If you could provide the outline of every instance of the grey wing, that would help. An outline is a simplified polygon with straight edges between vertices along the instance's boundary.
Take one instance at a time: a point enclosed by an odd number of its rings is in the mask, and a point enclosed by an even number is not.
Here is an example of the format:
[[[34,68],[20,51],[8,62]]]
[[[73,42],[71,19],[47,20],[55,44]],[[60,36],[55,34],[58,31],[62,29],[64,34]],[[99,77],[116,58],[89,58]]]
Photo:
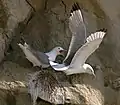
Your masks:
[[[30,47],[29,48],[29,49],[36,58],[43,64],[47,64],[48,66],[49,62],[48,57],[46,54],[42,52],[36,51]]]
[[[41,63],[45,64],[49,64],[49,60],[47,55],[46,54],[42,52],[37,51],[34,53],[35,55],[38,59],[38,61],[39,59]]]
[[[69,27],[72,33],[72,37],[69,48],[66,58],[64,59],[64,63],[68,65],[69,65],[74,55],[79,48],[85,43],[86,35],[86,29],[83,19],[82,14],[80,8],[78,4],[74,4],[71,11],[73,11],[73,13],[71,13],[71,15],[69,19]]]
[[[98,48],[99,48],[99,46],[103,39],[106,33],[101,31],[100,32],[96,32],[90,35],[86,40],[87,42],[77,51],[72,60],[70,66],[72,67],[75,66],[73,67],[78,67],[82,66],[90,55]]]

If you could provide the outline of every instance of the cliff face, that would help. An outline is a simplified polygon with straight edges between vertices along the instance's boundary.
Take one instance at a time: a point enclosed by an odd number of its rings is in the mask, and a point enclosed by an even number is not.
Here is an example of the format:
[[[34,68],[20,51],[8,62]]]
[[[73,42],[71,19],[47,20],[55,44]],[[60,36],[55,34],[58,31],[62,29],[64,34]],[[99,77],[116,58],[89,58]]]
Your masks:
[[[45,78],[45,76],[52,79],[51,75],[55,76],[55,79],[60,82],[56,86],[60,88],[59,92],[55,86],[56,82],[54,82],[53,86],[56,90],[54,93],[51,89],[54,94],[53,99],[55,98],[57,100],[51,100],[47,97],[39,95],[39,97],[44,100],[39,100],[39,104],[49,104],[47,101],[59,104],[64,103],[78,104],[82,104],[103,105],[104,103],[107,105],[120,105],[120,91],[119,93],[120,81],[119,77],[120,61],[120,40],[119,42],[120,36],[119,34],[120,30],[120,1],[118,0],[72,0],[20,0],[21,1],[15,0],[10,1],[8,0],[1,0],[0,3],[0,59],[1,63],[0,68],[1,73],[0,80],[0,98],[1,100],[0,105],[32,105],[31,100],[27,92],[27,88],[26,75],[29,73],[35,74],[35,69],[31,65],[25,58],[24,54],[17,45],[21,38],[23,38],[33,47],[41,51],[48,51],[55,46],[59,45],[67,49],[71,38],[71,34],[68,27],[68,19],[71,8],[74,2],[78,2],[82,10],[87,30],[87,35],[90,35],[91,32],[95,32],[98,29],[103,28],[107,28],[107,34],[99,48],[95,53],[91,55],[87,62],[94,66],[99,65],[101,68],[101,70],[96,71],[97,78],[93,78],[87,75],[75,75],[67,77],[62,73],[58,73],[51,71],[49,76],[46,75],[47,71],[44,72],[41,78]],[[55,92],[61,93],[59,96],[63,98],[57,99],[56,96]],[[43,94],[48,94],[44,90]],[[47,84],[50,85],[52,81],[51,81]],[[68,78],[64,80],[60,78]],[[115,97],[117,98],[114,101],[113,98]],[[46,83],[44,79],[41,80]],[[62,86],[62,88],[58,86]],[[50,91],[49,89],[46,91]]]

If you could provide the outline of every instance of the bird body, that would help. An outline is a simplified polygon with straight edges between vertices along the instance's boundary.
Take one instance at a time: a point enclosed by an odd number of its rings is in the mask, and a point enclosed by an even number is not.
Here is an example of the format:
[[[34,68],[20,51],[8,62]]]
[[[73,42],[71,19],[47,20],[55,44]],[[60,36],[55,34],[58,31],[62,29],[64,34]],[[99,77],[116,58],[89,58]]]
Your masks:
[[[80,48],[79,48],[72,59],[71,63],[69,64],[71,65],[65,66],[64,62],[63,64],[54,63],[51,61],[49,61],[51,66],[52,66],[54,70],[61,71],[65,72],[67,76],[68,75],[80,73],[86,73],[95,75],[94,72],[93,68],[88,64],[85,63],[88,57],[98,48],[99,48],[99,46],[101,43],[105,35],[105,32],[99,31],[100,32],[96,32],[92,34],[88,37],[87,36],[86,43]]]
[[[25,42],[23,46],[21,43],[18,44],[20,48],[21,48],[24,53],[26,57],[33,65],[34,66],[38,66],[44,68],[46,68],[50,66],[49,61],[49,60],[54,61],[55,61],[56,57],[56,56],[61,54],[59,51],[65,50],[61,47],[56,47],[51,50],[51,51],[46,53],[40,52],[36,50],[35,50],[32,48]]]
[[[104,30],[100,30],[92,34],[86,38],[86,28],[83,19],[82,13],[78,4],[79,3],[77,3],[72,6],[72,11],[71,16],[69,18],[69,27],[71,31],[72,35],[71,41],[70,44],[67,55],[64,60],[62,64],[54,63],[56,62],[49,61],[53,69],[57,71],[62,71],[66,73],[66,75],[68,75],[80,73],[87,73],[95,75],[94,72],[93,68],[88,64],[85,63],[87,59],[99,46],[102,41],[104,36],[105,36],[105,32],[102,31]]]

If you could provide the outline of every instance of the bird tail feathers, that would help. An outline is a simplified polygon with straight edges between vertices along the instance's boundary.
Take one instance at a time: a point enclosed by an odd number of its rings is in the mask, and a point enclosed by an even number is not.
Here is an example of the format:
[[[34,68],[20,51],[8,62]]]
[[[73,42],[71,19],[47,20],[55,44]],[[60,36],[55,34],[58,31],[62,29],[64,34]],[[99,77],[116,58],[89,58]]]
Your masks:
[[[24,45],[25,47],[29,47],[29,46],[25,41]]]
[[[18,43],[18,46],[22,49],[26,48],[20,43]]]
[[[24,44],[18,43],[18,45],[21,49],[26,48],[30,47],[29,46],[26,42]]]

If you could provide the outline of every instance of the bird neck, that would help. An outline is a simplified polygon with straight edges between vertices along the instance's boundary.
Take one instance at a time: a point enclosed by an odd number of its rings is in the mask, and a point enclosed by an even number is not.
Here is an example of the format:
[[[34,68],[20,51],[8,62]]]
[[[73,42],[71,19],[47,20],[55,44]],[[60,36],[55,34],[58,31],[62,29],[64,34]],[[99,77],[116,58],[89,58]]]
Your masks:
[[[45,54],[50,58],[47,58],[51,61],[55,61],[57,54],[57,52],[53,50]]]

